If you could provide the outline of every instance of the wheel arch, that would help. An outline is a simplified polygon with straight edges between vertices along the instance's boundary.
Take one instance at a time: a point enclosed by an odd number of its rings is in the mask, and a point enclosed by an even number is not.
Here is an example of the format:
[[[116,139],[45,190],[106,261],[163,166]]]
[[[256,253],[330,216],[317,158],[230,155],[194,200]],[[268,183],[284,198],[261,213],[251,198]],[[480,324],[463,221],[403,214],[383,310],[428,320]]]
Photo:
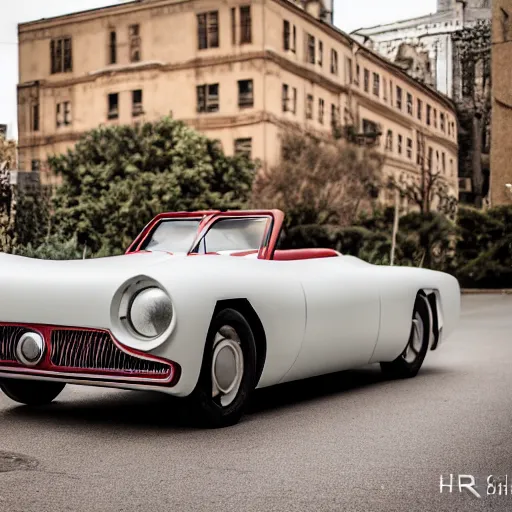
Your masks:
[[[430,289],[422,288],[417,293],[425,298],[429,310],[431,325],[431,339],[429,345],[430,350],[435,350],[439,343],[441,331],[440,313],[438,309],[440,305],[438,299],[439,291],[435,289]]]
[[[267,344],[265,331],[262,323],[258,315],[249,300],[245,298],[235,298],[233,299],[226,299],[217,301],[212,317],[212,320],[221,310],[229,308],[237,311],[244,316],[250,326],[255,338],[257,358],[257,366],[256,371],[257,379],[256,386],[259,382],[265,365],[267,349]]]

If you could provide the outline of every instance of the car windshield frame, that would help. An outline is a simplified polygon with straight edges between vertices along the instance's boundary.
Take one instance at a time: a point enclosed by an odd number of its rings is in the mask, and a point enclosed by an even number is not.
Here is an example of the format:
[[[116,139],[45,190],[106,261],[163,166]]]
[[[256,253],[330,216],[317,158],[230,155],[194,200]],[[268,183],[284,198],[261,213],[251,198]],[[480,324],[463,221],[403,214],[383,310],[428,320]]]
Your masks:
[[[141,243],[139,247],[139,251],[148,251],[153,252],[160,251],[174,253],[189,253],[191,246],[195,239],[201,224],[201,217],[194,218],[190,217],[188,218],[169,218],[160,220],[151,230]],[[183,238],[177,238],[175,233],[171,232],[163,235],[166,239],[165,242],[158,243],[157,247],[149,247],[149,244],[153,241],[156,234],[164,227],[169,227],[173,224],[184,224],[186,223],[193,223],[190,229],[190,233],[186,237],[186,241],[183,242]],[[177,241],[181,243],[180,247],[172,246]]]
[[[256,251],[260,251],[261,247],[265,245],[265,242],[268,237],[269,229],[269,224],[271,220],[270,216],[255,215],[253,216],[220,216],[214,219],[201,236],[196,240],[191,249],[190,254],[203,254],[216,253],[221,254],[224,252],[229,253],[233,252]],[[214,249],[210,249],[206,243],[206,239],[219,224],[229,222],[234,222],[255,221],[264,223],[262,228],[258,247],[252,247],[252,246],[232,248],[218,249],[216,246]],[[230,237],[227,234],[226,240]],[[240,231],[244,229],[242,226]]]

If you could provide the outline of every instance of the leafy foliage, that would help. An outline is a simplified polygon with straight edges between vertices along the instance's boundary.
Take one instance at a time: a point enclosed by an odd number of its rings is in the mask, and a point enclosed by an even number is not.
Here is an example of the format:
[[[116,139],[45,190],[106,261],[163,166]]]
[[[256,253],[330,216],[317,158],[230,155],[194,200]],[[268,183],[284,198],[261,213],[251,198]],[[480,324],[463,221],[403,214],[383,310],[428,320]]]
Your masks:
[[[12,248],[15,242],[15,238],[13,221],[14,217],[13,206],[13,196],[12,189],[10,185],[10,169],[14,168],[16,163],[16,143],[12,140],[7,140],[0,134],[0,251],[5,252],[9,252]]]
[[[280,208],[287,214],[287,223],[289,227],[307,225],[350,225],[364,207],[368,207],[374,200],[378,188],[383,161],[381,155],[375,152],[349,144],[345,141],[323,141],[310,134],[289,131],[283,134],[281,159],[278,165],[267,173],[261,173],[255,181],[253,196],[253,203],[259,207]]]
[[[198,210],[214,208],[241,208],[249,196],[255,169],[255,163],[241,157],[226,157],[216,143],[178,121],[166,118],[154,123],[147,123],[139,127],[127,126],[100,128],[88,133],[66,154],[49,159],[51,169],[62,176],[63,182],[55,197],[54,224],[62,239],[69,240],[75,236],[80,247],[86,246],[93,252],[101,251],[103,255],[121,253],[145,224],[158,213],[165,211]]]
[[[63,240],[57,235],[52,235],[38,245],[29,243],[26,246],[18,245],[13,253],[18,255],[32,258],[54,260],[71,260],[83,258],[83,252],[81,251],[76,238],[73,238],[69,240]]]

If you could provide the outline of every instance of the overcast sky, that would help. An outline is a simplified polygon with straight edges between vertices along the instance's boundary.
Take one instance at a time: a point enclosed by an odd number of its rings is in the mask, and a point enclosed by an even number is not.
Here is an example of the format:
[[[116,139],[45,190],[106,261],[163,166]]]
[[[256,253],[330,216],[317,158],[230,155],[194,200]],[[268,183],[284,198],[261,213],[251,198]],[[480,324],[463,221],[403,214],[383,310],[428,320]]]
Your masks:
[[[9,136],[17,136],[16,119],[16,89],[18,68],[17,63],[17,23],[64,14],[71,12],[119,3],[113,0],[46,0],[0,0],[0,124],[8,124]],[[427,14],[435,11],[436,5],[436,0],[334,0],[335,23],[340,29],[349,32],[361,27],[365,27]]]

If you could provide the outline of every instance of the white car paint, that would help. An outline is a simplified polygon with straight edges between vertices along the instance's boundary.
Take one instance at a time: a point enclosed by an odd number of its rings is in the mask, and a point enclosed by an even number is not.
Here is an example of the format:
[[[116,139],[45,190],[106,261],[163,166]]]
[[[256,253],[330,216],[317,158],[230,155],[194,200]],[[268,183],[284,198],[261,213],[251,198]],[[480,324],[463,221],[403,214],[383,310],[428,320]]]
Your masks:
[[[154,389],[178,396],[186,396],[192,392],[198,380],[207,332],[217,300],[243,298],[250,302],[260,319],[266,333],[267,351],[264,369],[258,387],[265,387],[279,383],[364,365],[370,362],[391,361],[402,352],[408,341],[415,298],[420,289],[435,290],[438,296],[439,317],[443,319],[443,340],[451,333],[457,324],[460,308],[460,289],[456,279],[444,273],[414,268],[374,266],[350,256],[294,261],[259,260],[253,257],[172,255],[162,252],[132,254],[93,260],[65,261],[45,261],[0,254],[0,322],[26,323],[106,329],[111,331],[121,343],[130,346],[129,336],[120,328],[113,299],[128,282],[141,275],[154,280],[166,290],[172,299],[176,318],[175,327],[147,353],[179,363],[182,369],[181,377],[174,387]],[[100,385],[129,388],[152,387],[132,384],[122,385],[106,382]],[[76,382],[67,376],[63,381]]]

